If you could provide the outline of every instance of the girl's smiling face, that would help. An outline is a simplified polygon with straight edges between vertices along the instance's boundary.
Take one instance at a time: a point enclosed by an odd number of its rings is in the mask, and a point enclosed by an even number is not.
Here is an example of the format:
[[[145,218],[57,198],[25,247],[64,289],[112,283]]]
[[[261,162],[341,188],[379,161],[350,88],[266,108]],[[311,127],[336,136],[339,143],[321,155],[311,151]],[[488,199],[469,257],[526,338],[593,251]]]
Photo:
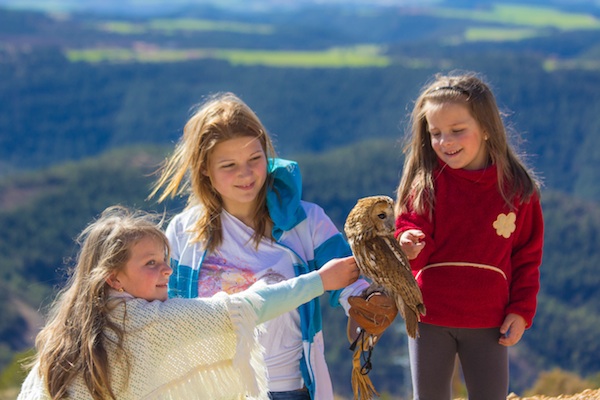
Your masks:
[[[107,281],[111,287],[118,290],[122,290],[137,298],[142,298],[149,301],[158,300],[165,301],[168,297],[168,283],[172,270],[168,263],[166,250],[163,244],[156,238],[150,236],[146,236],[134,244],[130,250],[130,257],[125,266],[118,272],[110,276]]]
[[[267,161],[265,153],[259,140],[251,136],[244,136],[219,142],[212,150],[208,158],[208,167],[206,173],[209,177],[214,188],[221,196],[224,208],[233,215],[246,214],[252,210],[257,197],[267,178]]]
[[[450,167],[454,169],[479,170],[485,168],[488,164],[488,153],[485,143],[486,137],[479,124],[472,116],[465,105],[457,103],[443,103],[439,104],[425,103],[426,110],[425,115],[431,139],[431,144],[437,156]]]

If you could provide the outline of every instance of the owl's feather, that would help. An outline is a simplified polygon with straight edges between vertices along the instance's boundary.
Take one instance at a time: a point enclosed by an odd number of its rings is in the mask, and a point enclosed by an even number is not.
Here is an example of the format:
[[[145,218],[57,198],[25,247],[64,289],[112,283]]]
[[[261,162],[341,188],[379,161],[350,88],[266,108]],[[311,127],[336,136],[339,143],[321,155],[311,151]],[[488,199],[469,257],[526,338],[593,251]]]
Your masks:
[[[421,292],[412,274],[409,261],[394,237],[395,218],[393,208],[393,200],[387,196],[373,196],[360,199],[348,215],[344,229],[362,275],[384,288],[388,294],[396,299],[396,305],[405,322],[408,335],[414,338],[418,335],[418,324],[421,315],[425,315],[426,311]]]

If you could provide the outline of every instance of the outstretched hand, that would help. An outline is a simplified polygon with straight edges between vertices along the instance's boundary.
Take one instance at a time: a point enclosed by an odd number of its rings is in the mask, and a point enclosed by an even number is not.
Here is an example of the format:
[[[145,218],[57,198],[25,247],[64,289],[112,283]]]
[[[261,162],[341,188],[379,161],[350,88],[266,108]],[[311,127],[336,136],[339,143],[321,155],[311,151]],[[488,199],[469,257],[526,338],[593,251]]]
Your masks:
[[[506,316],[502,325],[500,329],[501,336],[499,340],[499,344],[506,346],[512,346],[518,343],[522,337],[524,333],[526,326],[526,321],[522,316],[512,313]]]
[[[398,239],[400,245],[409,260],[415,259],[419,254],[425,245],[425,243],[421,240],[425,238],[425,234],[421,231],[416,229],[410,229],[401,233]]]
[[[325,291],[331,290],[335,290],[343,288],[354,282],[358,279],[360,273],[354,256],[351,256],[343,258],[336,258],[329,261],[322,267],[318,271],[319,274],[322,280],[323,286]]]

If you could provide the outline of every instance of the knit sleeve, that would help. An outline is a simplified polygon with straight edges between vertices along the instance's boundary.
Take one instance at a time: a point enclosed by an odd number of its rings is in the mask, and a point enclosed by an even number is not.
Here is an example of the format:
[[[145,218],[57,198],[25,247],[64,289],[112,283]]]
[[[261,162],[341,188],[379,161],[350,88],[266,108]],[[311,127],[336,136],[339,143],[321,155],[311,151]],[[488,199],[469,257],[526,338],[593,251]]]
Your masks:
[[[544,227],[541,205],[537,195],[528,203],[522,204],[517,225],[521,228],[515,242],[511,259],[511,265],[512,275],[510,283],[510,300],[506,313],[514,313],[522,316],[527,321],[527,327],[531,326],[537,305],[537,296],[540,286],[540,274],[539,269],[542,259]]]
[[[282,314],[293,310],[303,304],[324,293],[323,284],[318,272],[314,271],[285,281],[270,285],[266,285],[260,281],[252,286],[246,291],[231,296],[243,298],[252,305],[257,315],[257,322],[260,323],[270,320]]]
[[[417,257],[409,262],[413,271],[418,271],[427,265],[430,257],[436,248],[433,235],[434,229],[434,224],[427,216],[416,213],[414,210],[410,209],[408,211],[397,216],[396,223],[395,237],[398,239],[402,233],[408,230],[413,229],[421,230],[425,234],[425,238],[421,241],[425,242],[425,245]]]

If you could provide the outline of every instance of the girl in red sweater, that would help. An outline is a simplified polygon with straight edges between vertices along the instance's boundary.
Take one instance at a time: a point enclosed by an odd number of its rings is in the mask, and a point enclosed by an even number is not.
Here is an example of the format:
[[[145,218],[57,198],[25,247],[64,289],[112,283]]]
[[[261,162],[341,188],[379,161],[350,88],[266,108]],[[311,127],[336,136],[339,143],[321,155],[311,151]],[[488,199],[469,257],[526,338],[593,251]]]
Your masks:
[[[412,129],[410,142],[405,149],[406,159],[397,194],[396,236],[411,261],[413,272],[422,292],[427,311],[419,326],[420,337],[408,340],[415,400],[445,400],[451,398],[451,382],[457,354],[460,361],[470,400],[505,400],[508,393],[508,347],[518,343],[526,329],[531,326],[536,307],[543,242],[543,221],[539,195],[539,183],[533,173],[529,171],[508,143],[507,134],[493,94],[485,83],[472,72],[462,75],[436,76],[433,82],[425,87],[418,98],[411,116]]]

